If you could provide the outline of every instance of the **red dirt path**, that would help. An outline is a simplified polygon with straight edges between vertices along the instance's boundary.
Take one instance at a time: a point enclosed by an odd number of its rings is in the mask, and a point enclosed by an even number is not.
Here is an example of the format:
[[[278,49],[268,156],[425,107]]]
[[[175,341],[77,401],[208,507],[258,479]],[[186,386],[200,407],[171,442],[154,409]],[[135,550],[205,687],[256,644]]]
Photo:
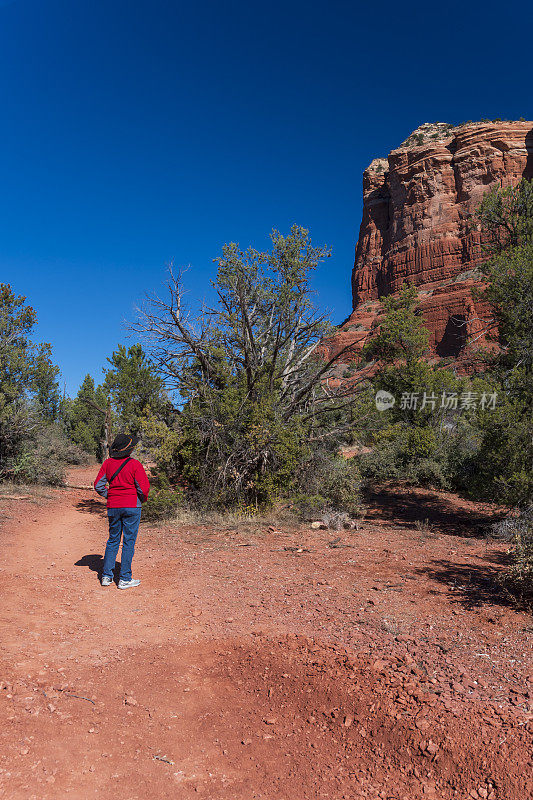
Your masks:
[[[133,567],[142,587],[133,591],[100,588],[97,578],[105,536],[104,508],[87,490],[51,490],[49,500],[0,500],[0,627],[0,798],[31,800],[105,797],[111,792],[127,800],[208,798],[212,800],[343,798],[528,800],[533,797],[533,728],[532,619],[512,608],[494,580],[505,559],[505,547],[479,538],[479,526],[493,510],[427,492],[382,492],[371,499],[371,512],[359,531],[311,531],[305,526],[274,532],[244,525],[237,528],[142,526]],[[78,468],[73,483],[88,482],[88,472]],[[418,531],[414,522],[429,518],[430,531]]]

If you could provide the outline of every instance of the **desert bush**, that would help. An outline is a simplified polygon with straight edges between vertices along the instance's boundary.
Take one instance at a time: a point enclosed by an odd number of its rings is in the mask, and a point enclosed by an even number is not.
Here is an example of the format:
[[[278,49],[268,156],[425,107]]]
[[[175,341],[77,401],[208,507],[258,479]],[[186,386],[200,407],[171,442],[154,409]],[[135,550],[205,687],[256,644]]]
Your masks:
[[[486,281],[485,297],[490,303],[493,315],[490,333],[497,341],[500,348],[489,365],[493,380],[497,382],[498,400],[497,408],[478,414],[478,423],[481,440],[478,455],[472,470],[472,491],[484,499],[494,499],[507,504],[526,508],[533,500],[533,440],[531,435],[533,412],[533,184],[514,191],[512,211],[504,210],[510,195],[504,195],[503,212],[498,202],[498,193],[493,195],[490,206],[497,220],[507,223],[510,214],[512,220],[511,231],[504,234],[504,240],[518,241],[519,244],[495,255],[482,266]],[[493,243],[499,241],[500,227],[494,222]]]
[[[454,483],[454,474],[472,454],[471,449],[465,449],[466,439],[463,428],[473,414],[469,409],[448,410],[442,401],[444,397],[459,396],[461,392],[471,390],[474,382],[468,377],[459,378],[449,369],[437,369],[423,359],[428,347],[428,334],[417,308],[417,293],[414,287],[404,286],[398,295],[384,301],[385,313],[379,332],[364,349],[364,356],[378,359],[378,371],[373,381],[374,389],[387,391],[397,400],[392,407],[373,417],[372,433],[368,443],[372,449],[360,459],[362,478],[374,483],[401,480],[411,484],[437,488],[450,488]]]
[[[305,520],[321,518],[325,513],[343,513],[353,517],[358,517],[361,512],[361,476],[358,466],[354,460],[347,460],[339,456],[332,457],[325,453],[316,455],[314,459],[303,466],[300,476],[300,491],[293,496],[292,504],[300,518]]]
[[[360,505],[361,476],[357,464],[353,461],[340,457],[323,459],[322,469],[317,470],[314,475],[316,489],[321,486],[321,494],[327,499],[329,507],[337,511],[357,515]]]
[[[182,461],[180,455],[180,449],[182,441],[182,436],[178,427],[170,421],[163,419],[149,408],[145,412],[140,421],[140,427],[143,448],[149,460],[155,464],[155,473],[162,486],[164,479],[168,482],[168,486],[175,484],[181,479]]]
[[[361,473],[364,478],[374,483],[400,479],[412,484],[437,488],[446,488],[449,484],[446,472],[446,459],[444,454],[438,451],[437,433],[429,426],[414,426],[404,423],[396,423],[383,429],[377,437],[373,450],[361,458]]]
[[[413,485],[439,489],[453,489],[473,494],[481,436],[475,421],[460,417],[446,427],[428,426],[422,427],[398,423],[384,429],[375,436],[374,446],[370,453],[363,455],[360,460],[361,476],[372,483],[401,480]]]
[[[397,443],[389,440],[384,440],[374,446],[371,451],[361,456],[360,461],[360,470],[363,479],[370,483],[379,483],[397,480],[402,477],[402,473],[401,464],[398,453],[398,447]]]
[[[64,444],[63,456],[66,464],[71,465],[87,465],[93,462],[91,456],[82,448],[67,439]]]
[[[491,527],[491,536],[508,541],[511,545],[510,554],[512,562],[510,566],[502,572],[501,579],[505,587],[511,590],[521,600],[529,604],[533,603],[533,505],[515,512]]]
[[[504,397],[499,408],[480,417],[479,424],[479,432],[481,439],[479,450],[469,465],[470,469],[468,490],[476,497],[487,500],[495,500],[512,505],[527,507],[533,498],[533,474],[531,467],[533,452],[531,432],[532,428],[530,402],[520,402]]]
[[[296,494],[291,500],[292,507],[300,519],[307,521],[315,520],[321,516],[328,507],[329,504],[327,498],[319,494],[315,495],[305,494]]]
[[[404,284],[398,295],[382,298],[385,314],[380,323],[378,336],[373,336],[363,349],[363,355],[368,360],[378,359],[384,364],[393,364],[399,360],[403,361],[408,365],[416,362],[428,351],[429,332],[422,324],[416,308],[417,300],[417,292],[415,287]]]
[[[464,493],[471,494],[477,466],[478,455],[482,438],[477,417],[470,419],[463,417],[459,417],[450,429],[445,430],[438,448],[439,459],[451,488]]]
[[[36,484],[58,486],[64,483],[66,465],[88,463],[88,458],[82,449],[72,444],[68,439],[58,423],[41,426],[35,429],[25,441],[22,449],[13,462],[12,472],[14,481],[19,483]]]
[[[142,516],[144,520],[151,521],[159,521],[167,519],[172,519],[176,514],[179,508],[183,506],[184,502],[184,495],[182,490],[178,489],[163,488],[157,489],[152,490],[147,501],[143,506]]]
[[[440,462],[433,458],[420,458],[410,462],[406,470],[406,476],[407,482],[411,484],[429,488],[442,489],[450,489],[450,479],[446,472],[446,462]]]
[[[422,520],[416,520],[414,524],[415,529],[418,531],[420,543],[424,544],[428,542],[429,539],[433,537],[435,533],[429,519],[426,518]]]
[[[515,248],[533,243],[533,181],[523,180],[517,186],[503,188],[497,185],[485,194],[480,205],[473,216],[473,222],[482,228],[485,239],[485,247],[493,254],[498,255],[505,251],[510,252]]]

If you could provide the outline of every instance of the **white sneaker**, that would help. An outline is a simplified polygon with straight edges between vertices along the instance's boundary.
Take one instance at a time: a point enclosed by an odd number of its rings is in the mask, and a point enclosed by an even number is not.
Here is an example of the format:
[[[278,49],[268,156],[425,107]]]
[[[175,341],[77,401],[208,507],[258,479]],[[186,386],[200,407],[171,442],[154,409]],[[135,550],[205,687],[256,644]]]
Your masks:
[[[138,579],[132,579],[128,581],[123,581],[125,580],[120,579],[118,584],[118,588],[120,589],[124,589],[132,587],[135,587],[139,585],[141,581]]]
[[[106,586],[110,586],[113,582],[113,578],[108,576],[103,576],[101,580],[101,585],[105,587]]]

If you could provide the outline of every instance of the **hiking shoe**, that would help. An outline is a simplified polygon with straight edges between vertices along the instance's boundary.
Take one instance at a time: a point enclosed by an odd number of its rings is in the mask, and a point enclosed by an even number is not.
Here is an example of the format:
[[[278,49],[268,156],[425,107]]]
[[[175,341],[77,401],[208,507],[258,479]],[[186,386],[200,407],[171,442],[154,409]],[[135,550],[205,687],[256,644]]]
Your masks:
[[[113,578],[109,576],[103,576],[101,580],[101,585],[105,587],[106,586],[110,586],[113,582]]]
[[[118,588],[120,589],[124,589],[132,587],[135,587],[139,585],[141,581],[138,579],[132,579],[128,581],[123,581],[125,580],[120,579],[118,584]]]

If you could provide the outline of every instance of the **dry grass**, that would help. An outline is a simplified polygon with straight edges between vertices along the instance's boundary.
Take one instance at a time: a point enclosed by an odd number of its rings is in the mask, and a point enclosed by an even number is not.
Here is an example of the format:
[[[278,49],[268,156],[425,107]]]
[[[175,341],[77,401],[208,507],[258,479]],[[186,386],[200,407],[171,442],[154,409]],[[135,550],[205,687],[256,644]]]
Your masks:
[[[424,542],[436,535],[436,534],[428,519],[427,518],[423,520],[416,520],[414,524],[415,529],[419,532],[419,541]]]
[[[26,501],[41,502],[50,498],[50,487],[32,484],[18,484],[10,482],[5,482],[0,484],[0,499],[22,501]]]
[[[160,522],[150,521],[151,526],[174,524],[181,526],[212,526],[222,530],[239,528],[237,529],[251,533],[263,531],[268,527],[278,529],[280,525],[289,525],[299,524],[299,519],[293,511],[285,506],[280,505],[264,512],[254,512],[250,510],[238,511],[232,510],[222,511],[210,511],[201,509],[187,508],[178,509],[177,513],[169,519]]]

